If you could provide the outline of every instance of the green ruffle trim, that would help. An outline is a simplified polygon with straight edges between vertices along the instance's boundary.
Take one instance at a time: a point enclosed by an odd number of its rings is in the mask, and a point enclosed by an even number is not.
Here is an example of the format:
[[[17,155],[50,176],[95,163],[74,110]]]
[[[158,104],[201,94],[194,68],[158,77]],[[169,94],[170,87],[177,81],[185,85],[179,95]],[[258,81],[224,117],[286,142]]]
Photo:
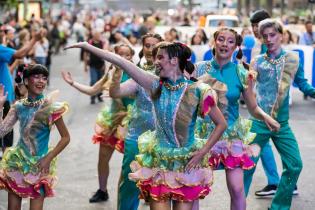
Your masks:
[[[195,143],[188,147],[175,148],[161,147],[158,143],[154,132],[148,131],[139,136],[138,143],[139,151],[139,155],[136,156],[136,160],[140,163],[141,166],[151,168],[159,168],[163,170],[167,170],[174,171],[183,172],[185,167],[189,161],[191,157],[193,152],[202,148],[206,142],[206,140],[200,139],[196,139]],[[201,163],[201,167],[208,167],[208,155],[205,155]]]
[[[30,173],[35,174],[39,173],[39,169],[37,166],[38,161],[44,157],[36,156],[32,156],[26,155],[26,154],[21,147],[18,146],[16,147],[7,148],[0,163],[0,169],[3,169],[7,171],[18,171],[25,175],[26,174]],[[57,158],[55,158],[51,161],[49,174],[55,176],[56,174],[56,164]]]
[[[238,139],[242,140],[243,144],[248,144],[252,142],[255,138],[257,133],[253,133],[250,131],[252,126],[252,122],[251,120],[240,117],[239,117],[232,126],[230,126],[226,129],[221,138],[221,139],[226,140],[231,140]],[[201,123],[199,120],[198,124],[199,128],[196,131],[196,135],[198,138],[207,139],[208,137],[214,129],[215,127],[214,123],[210,122],[205,122],[203,119]]]

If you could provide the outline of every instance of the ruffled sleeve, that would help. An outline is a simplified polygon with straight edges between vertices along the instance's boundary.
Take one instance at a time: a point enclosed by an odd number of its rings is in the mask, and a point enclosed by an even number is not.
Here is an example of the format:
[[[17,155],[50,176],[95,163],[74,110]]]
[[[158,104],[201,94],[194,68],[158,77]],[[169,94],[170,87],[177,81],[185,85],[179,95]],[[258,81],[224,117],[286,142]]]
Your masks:
[[[212,107],[217,104],[217,100],[218,100],[216,92],[208,85],[203,83],[200,83],[199,88],[200,91],[199,114],[202,118],[206,116],[211,110]]]
[[[257,72],[250,68],[250,70],[246,70],[243,66],[244,65],[238,65],[237,68],[237,73],[243,87],[243,89],[247,89],[249,84],[249,81],[255,81],[257,76]]]
[[[68,111],[69,107],[68,103],[66,102],[55,102],[51,104],[49,116],[49,126],[50,126],[56,121],[59,119]]]

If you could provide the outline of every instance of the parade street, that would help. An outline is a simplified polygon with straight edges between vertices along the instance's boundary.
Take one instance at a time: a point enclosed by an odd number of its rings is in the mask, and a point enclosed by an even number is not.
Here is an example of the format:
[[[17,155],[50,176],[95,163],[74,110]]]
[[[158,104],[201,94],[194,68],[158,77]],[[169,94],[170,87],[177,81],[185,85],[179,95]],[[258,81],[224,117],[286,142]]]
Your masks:
[[[90,104],[89,96],[83,95],[63,81],[60,71],[63,70],[70,71],[76,81],[89,84],[89,75],[83,71],[83,63],[79,62],[79,49],[72,49],[54,56],[51,68],[51,75],[50,84],[47,93],[57,89],[61,91],[57,101],[67,101],[70,107],[69,112],[65,115],[64,119],[71,136],[71,141],[68,147],[59,155],[57,164],[59,181],[56,189],[56,197],[45,199],[44,209],[51,210],[60,210],[64,209],[71,210],[102,210],[100,209],[112,210],[116,210],[117,190],[117,186],[123,155],[115,152],[110,162],[110,174],[108,184],[109,200],[103,203],[91,204],[88,201],[91,196],[98,188],[97,166],[98,154],[98,145],[92,144],[91,140],[94,130],[94,124],[97,114],[102,107],[108,100],[102,103]],[[310,99],[304,101],[302,93],[295,88],[293,92],[293,105],[291,108],[291,118],[290,122],[299,144],[303,162],[303,169],[298,182],[298,187],[299,195],[293,197],[291,210],[309,210],[314,209],[315,203],[315,184],[314,180],[315,166],[315,102]],[[224,171],[214,171],[214,182],[211,193],[205,199],[200,201],[200,210],[210,209],[213,210],[229,210],[230,198],[227,190]],[[271,201],[271,198],[256,198],[254,192],[262,188],[266,185],[266,179],[260,161],[254,178],[250,193],[247,199],[247,210],[266,210]],[[7,209],[7,195],[6,191],[0,191],[0,210]],[[55,145],[58,140],[57,130],[53,129],[51,136],[51,145]],[[273,146],[277,160],[279,174],[282,170],[281,161],[274,147]],[[22,202],[22,209],[29,209],[29,198]],[[141,201],[139,209],[145,210],[150,208]],[[18,138],[18,123],[15,129],[15,144]],[[242,109],[243,115],[247,116],[247,109]]]

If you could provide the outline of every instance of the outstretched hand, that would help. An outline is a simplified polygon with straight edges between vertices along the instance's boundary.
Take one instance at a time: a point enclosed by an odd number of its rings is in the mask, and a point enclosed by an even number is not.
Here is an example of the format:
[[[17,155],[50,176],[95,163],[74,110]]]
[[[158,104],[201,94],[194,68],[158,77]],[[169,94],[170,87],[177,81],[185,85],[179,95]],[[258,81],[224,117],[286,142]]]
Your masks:
[[[61,71],[62,77],[68,84],[73,85],[74,81],[72,77],[70,72]]]
[[[8,93],[6,91],[5,93],[4,86],[0,84],[0,111],[2,109],[5,102],[7,98]]]
[[[85,48],[83,47],[89,44],[86,42],[80,42],[76,43],[69,45],[63,49],[66,50],[72,48]]]

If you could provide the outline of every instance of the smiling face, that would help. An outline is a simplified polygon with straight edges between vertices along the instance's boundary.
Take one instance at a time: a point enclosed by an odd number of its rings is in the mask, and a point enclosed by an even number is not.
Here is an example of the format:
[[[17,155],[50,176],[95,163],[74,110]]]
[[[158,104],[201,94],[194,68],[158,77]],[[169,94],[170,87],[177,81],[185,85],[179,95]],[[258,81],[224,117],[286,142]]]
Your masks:
[[[175,57],[170,59],[168,54],[166,50],[164,49],[159,48],[155,57],[154,63],[157,69],[160,73],[160,77],[167,78],[169,78],[175,73],[176,69],[176,64],[178,65],[177,59]]]
[[[274,28],[276,27],[272,27],[272,26],[270,27],[266,27],[261,33],[263,40],[263,41],[266,45],[270,54],[274,54],[278,52],[280,52],[281,48],[281,44],[283,39],[283,35]]]
[[[236,38],[234,33],[230,31],[226,30],[219,32],[215,40],[215,57],[218,59],[231,59],[232,56],[234,51],[235,50],[237,45],[236,42]]]
[[[31,96],[35,97],[43,93],[43,92],[46,87],[48,78],[43,74],[36,74],[29,76],[25,81],[26,86],[27,84],[28,94]]]

